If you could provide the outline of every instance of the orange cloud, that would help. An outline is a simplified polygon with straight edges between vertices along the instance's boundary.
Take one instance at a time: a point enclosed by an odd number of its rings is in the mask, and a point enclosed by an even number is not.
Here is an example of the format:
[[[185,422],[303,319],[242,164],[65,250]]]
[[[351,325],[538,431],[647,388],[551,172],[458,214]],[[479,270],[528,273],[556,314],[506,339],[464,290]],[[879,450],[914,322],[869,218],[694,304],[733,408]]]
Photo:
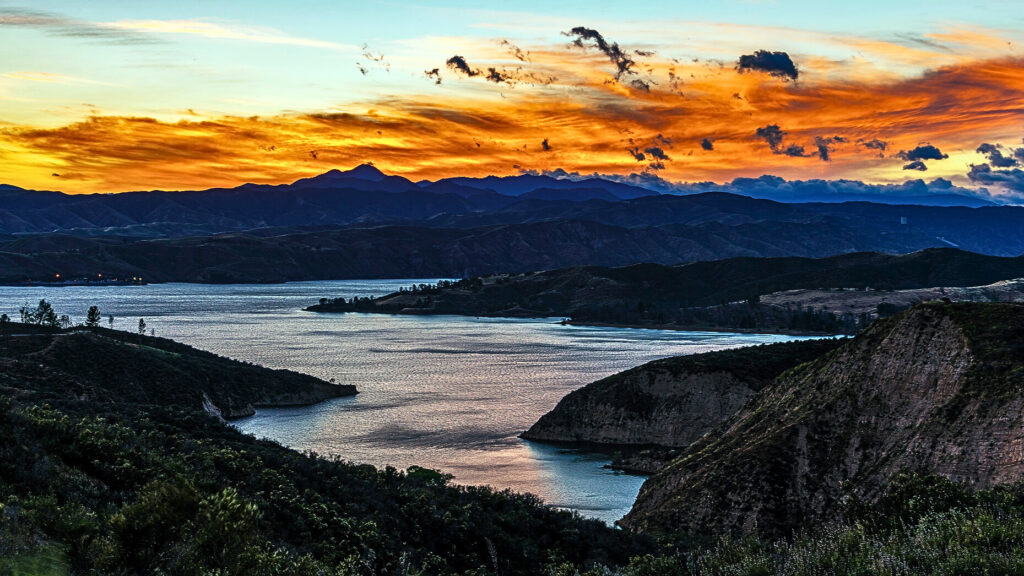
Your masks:
[[[486,82],[483,76],[458,80],[449,74],[444,80],[492,90],[466,91],[471,95],[452,99],[447,91],[388,98],[327,112],[254,117],[223,116],[206,120],[159,121],[152,118],[97,116],[56,128],[17,126],[0,127],[0,154],[6,159],[0,177],[15,184],[80,192],[105,192],[152,188],[187,189],[237,185],[242,182],[279,183],[370,160],[384,170],[415,178],[516,173],[521,169],[627,173],[652,167],[651,157],[639,163],[629,149],[641,152],[660,135],[672,144],[659,144],[669,159],[662,162],[661,176],[676,180],[723,180],[770,173],[792,178],[841,177],[880,181],[904,179],[900,161],[859,145],[858,141],[880,139],[891,143],[889,153],[927,141],[945,150],[973,150],[980,142],[1019,134],[1024,118],[1024,59],[953,59],[949,64],[916,77],[900,78],[861,70],[841,75],[842,63],[811,58],[800,60],[801,80],[789,83],[761,74],[738,74],[731,63],[673,60],[637,54],[636,74],[616,80],[606,57],[578,50],[531,50],[531,63],[479,63],[506,71],[558,79],[547,83],[524,81],[513,87]],[[758,128],[775,123],[787,132],[786,143],[805,147],[805,158],[775,154],[754,135]],[[967,167],[951,159],[930,164],[929,175],[961,175]],[[813,156],[816,137],[835,137],[828,163]],[[701,149],[702,138],[714,139],[714,151]],[[650,90],[631,84],[632,79],[642,80]]]

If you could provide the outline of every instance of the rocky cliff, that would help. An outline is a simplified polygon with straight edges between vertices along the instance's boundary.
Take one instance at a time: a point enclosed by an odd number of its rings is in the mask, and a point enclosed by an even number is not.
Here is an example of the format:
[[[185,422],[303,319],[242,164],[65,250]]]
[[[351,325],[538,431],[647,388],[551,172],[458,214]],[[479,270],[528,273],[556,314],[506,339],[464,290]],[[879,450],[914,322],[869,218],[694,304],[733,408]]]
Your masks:
[[[903,471],[938,474],[980,488],[1020,481],[1024,472],[1024,305],[951,303],[923,303],[894,318],[878,322],[830,354],[780,376],[718,430],[694,443],[671,465],[645,483],[631,512],[621,521],[625,526],[642,530],[699,533],[740,533],[776,536],[787,534],[800,526],[837,518],[844,497],[872,502],[894,476]]]
[[[838,346],[839,340],[828,339],[791,342],[757,346],[658,360],[590,384],[569,394],[521,436],[529,440],[674,447],[686,447],[726,420],[783,371],[810,360]]]

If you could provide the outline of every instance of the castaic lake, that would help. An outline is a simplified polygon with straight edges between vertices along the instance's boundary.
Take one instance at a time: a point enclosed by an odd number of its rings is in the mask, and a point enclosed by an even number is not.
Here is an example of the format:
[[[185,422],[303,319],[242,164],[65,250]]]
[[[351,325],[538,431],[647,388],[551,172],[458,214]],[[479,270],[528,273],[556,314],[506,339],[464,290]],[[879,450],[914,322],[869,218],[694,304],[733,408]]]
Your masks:
[[[255,416],[232,423],[241,430],[297,449],[380,466],[390,465],[403,469],[415,464],[453,474],[455,483],[487,485],[535,493],[547,503],[612,523],[623,516],[633,503],[644,478],[607,470],[607,454],[528,442],[517,437],[567,393],[594,380],[657,358],[790,339],[786,336],[564,326],[555,319],[504,319],[449,316],[398,316],[363,314],[316,314],[301,310],[322,297],[381,295],[415,283],[433,283],[436,279],[402,279],[287,283],[276,285],[222,285],[166,284],[128,286],[0,287],[0,311],[17,318],[18,309],[46,297],[59,314],[69,314],[76,323],[83,321],[87,307],[98,304],[104,316],[114,315],[114,329],[136,330],[140,317],[159,335],[226,356],[275,368],[287,368],[358,387],[360,394],[310,407],[259,410]]]

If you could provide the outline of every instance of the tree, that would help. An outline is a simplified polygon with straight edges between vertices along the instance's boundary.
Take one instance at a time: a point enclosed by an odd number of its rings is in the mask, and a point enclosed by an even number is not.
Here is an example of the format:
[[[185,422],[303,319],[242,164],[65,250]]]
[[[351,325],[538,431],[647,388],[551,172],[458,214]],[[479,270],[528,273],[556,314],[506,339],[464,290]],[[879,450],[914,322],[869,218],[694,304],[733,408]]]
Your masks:
[[[52,307],[45,299],[41,299],[38,305],[35,309],[24,307],[20,308],[21,319],[23,323],[35,324],[49,326],[58,326],[59,319]]]
[[[95,327],[99,325],[101,318],[99,307],[94,305],[90,306],[87,312],[86,320],[85,325],[91,327]]]
[[[138,327],[138,332],[140,335],[144,335],[147,327],[145,322],[144,319],[140,318],[139,320]]]
[[[108,318],[108,324],[110,329],[113,329],[114,325],[114,320],[115,320],[113,315],[109,315]]]
[[[72,327],[72,321],[69,315],[65,314],[59,317],[57,324],[60,328],[65,329]]]

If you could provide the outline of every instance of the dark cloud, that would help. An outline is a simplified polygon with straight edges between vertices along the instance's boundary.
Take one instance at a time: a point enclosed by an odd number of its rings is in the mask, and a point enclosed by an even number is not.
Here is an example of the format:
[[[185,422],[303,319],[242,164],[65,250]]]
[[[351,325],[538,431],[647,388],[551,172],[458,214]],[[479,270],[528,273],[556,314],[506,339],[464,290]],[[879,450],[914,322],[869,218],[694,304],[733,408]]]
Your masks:
[[[36,28],[53,35],[85,39],[120,44],[153,44],[160,43],[157,39],[128,30],[94,23],[50,12],[27,9],[0,7],[0,26]]]
[[[545,151],[550,151],[551,147],[549,143],[549,140],[545,138],[542,142],[542,149]]]
[[[943,153],[935,146],[928,144],[920,145],[913,149],[908,151],[901,150],[896,157],[909,162],[928,160],[942,160],[948,158],[948,155]]]
[[[655,146],[644,148],[644,152],[654,158],[661,160],[670,160],[669,156],[666,154],[662,148]]]
[[[766,73],[772,76],[784,79],[798,80],[799,72],[789,55],[785,52],[775,52],[764,50],[758,50],[753,54],[740,56],[736,68],[741,73],[752,71],[757,71]]]
[[[831,157],[831,153],[833,149],[834,144],[844,143],[848,142],[847,138],[840,136],[825,137],[817,136],[815,138],[815,144],[818,156],[822,161],[829,161]]]
[[[362,54],[363,58],[385,69],[385,71],[390,72],[390,64],[384,57],[383,53],[375,53],[369,49],[368,44],[362,44]],[[364,67],[360,66],[361,70]]]
[[[656,161],[649,164],[646,170],[657,171],[666,169],[664,163],[660,161]]]
[[[313,160],[318,160],[319,152],[316,150],[312,150],[308,152],[310,156]]]
[[[702,149],[708,151],[714,150],[713,141],[710,137],[702,139],[700,144]]]
[[[999,170],[995,170],[988,164],[983,163],[978,165],[970,165],[970,169],[967,175],[971,181],[980,184],[1000,187],[1016,193],[1018,197],[1024,193],[1024,170],[1017,168]]]
[[[504,68],[488,67],[485,72],[480,69],[471,67],[463,56],[456,55],[446,60],[446,66],[457,73],[470,77],[482,76],[485,80],[498,84],[505,84],[512,88],[521,82],[537,85],[548,85],[557,81],[557,77],[549,75],[541,75],[523,72],[520,68]],[[440,84],[440,75],[434,75],[432,70],[426,73],[428,77],[435,77],[435,83]]]
[[[805,157],[809,155],[805,151],[804,146],[799,145],[795,144],[791,144],[775,153],[793,157]]]
[[[995,144],[984,143],[978,147],[976,151],[988,157],[988,162],[992,167],[1001,168],[1013,167],[1018,165],[1018,159],[1012,156],[1004,156],[1001,145]],[[1024,156],[1024,149],[1019,149],[1013,153],[1016,155]]]
[[[524,51],[519,47],[512,43],[506,39],[502,39],[499,45],[506,47],[508,51],[508,53],[521,62],[530,62],[529,53]]]
[[[880,158],[885,158],[885,152],[888,148],[889,142],[875,138],[870,140],[861,139],[856,142],[862,146],[870,150],[874,150],[878,152],[877,157]]]
[[[627,149],[627,152],[632,156],[638,161],[644,161],[646,158],[644,153],[639,150],[639,148],[634,146],[635,147]]]
[[[902,169],[905,170],[909,170],[926,171],[927,167],[925,163],[921,161],[917,160],[904,165]]]
[[[654,141],[664,145],[670,147],[672,146],[673,142],[671,138],[666,137],[659,133],[655,136]]]
[[[470,67],[464,57],[456,55],[449,58],[446,62],[446,66],[454,71],[459,72],[469,77],[474,77],[481,74],[480,70],[475,70]]]
[[[787,133],[780,129],[779,125],[771,124],[757,129],[755,135],[759,138],[764,140],[774,152],[778,153],[784,138]]]
[[[651,82],[639,79],[635,79],[630,82],[630,86],[635,88],[646,92],[650,92],[650,88]]]
[[[434,68],[431,70],[424,71],[424,75],[428,78],[432,79],[436,85],[442,85],[442,78],[440,74],[439,68]]]
[[[361,63],[357,62],[356,65],[362,75],[365,76],[367,75],[369,71],[364,67]]]
[[[888,148],[889,142],[878,139],[873,139],[871,140],[857,140],[861,145],[868,149],[876,150],[884,152]]]
[[[502,71],[500,71],[493,67],[490,67],[485,77],[486,80],[496,83],[507,83],[511,84],[513,80],[513,76]]]
[[[609,44],[601,34],[596,30],[580,26],[572,28],[569,32],[563,32],[565,36],[575,37],[572,44],[580,48],[586,48],[588,41],[593,42],[594,46],[608,57],[617,68],[616,79],[620,79],[624,75],[637,74],[633,69],[637,63],[615,43]]]
[[[654,51],[647,50],[637,49],[633,51],[637,55],[643,57],[649,57],[655,55]]]

